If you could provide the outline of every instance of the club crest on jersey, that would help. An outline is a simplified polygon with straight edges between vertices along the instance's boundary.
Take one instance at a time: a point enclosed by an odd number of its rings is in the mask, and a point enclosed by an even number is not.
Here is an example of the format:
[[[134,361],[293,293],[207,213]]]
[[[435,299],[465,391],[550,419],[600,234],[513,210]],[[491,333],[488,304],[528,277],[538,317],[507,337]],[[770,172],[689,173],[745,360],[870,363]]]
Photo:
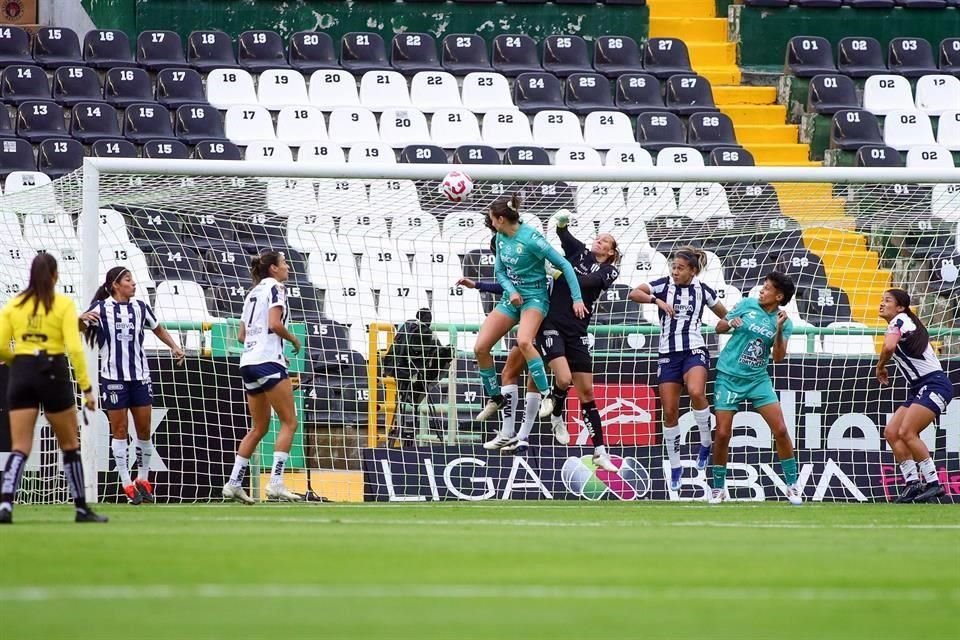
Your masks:
[[[521,255],[523,252],[523,248],[521,245],[517,245],[516,248],[516,253],[517,255]]]
[[[750,367],[761,367],[766,365],[764,354],[764,348],[763,341],[758,338],[749,343],[740,356],[739,362]]]

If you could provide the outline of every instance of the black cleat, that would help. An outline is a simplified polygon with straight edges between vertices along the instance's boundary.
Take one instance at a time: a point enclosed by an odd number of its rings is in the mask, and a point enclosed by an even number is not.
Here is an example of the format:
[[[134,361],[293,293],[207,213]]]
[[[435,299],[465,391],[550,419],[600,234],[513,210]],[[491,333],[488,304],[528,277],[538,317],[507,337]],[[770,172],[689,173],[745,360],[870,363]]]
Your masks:
[[[915,503],[925,503],[933,501],[938,498],[945,495],[945,491],[938,481],[926,485],[923,490],[914,500]]]
[[[914,503],[918,495],[922,493],[923,489],[923,485],[918,481],[913,481],[906,484],[904,491],[893,501],[896,503]]]
[[[75,521],[79,523],[87,522],[102,523],[106,523],[110,519],[106,516],[100,515],[89,509],[85,510],[77,510],[76,514]]]
[[[142,503],[149,503],[151,504],[155,502],[152,485],[146,480],[137,479],[135,482],[135,487]]]
[[[0,510],[0,524],[12,524],[13,522],[12,515],[12,511],[4,509]]]

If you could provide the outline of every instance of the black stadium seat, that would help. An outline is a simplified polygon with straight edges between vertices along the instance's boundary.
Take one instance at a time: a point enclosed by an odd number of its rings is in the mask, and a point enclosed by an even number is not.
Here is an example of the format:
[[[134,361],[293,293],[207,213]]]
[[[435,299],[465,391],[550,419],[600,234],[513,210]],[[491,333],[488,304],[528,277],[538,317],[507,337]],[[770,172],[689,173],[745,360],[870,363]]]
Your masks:
[[[16,133],[13,124],[10,119],[10,115],[8,109],[0,109],[0,138],[9,138],[16,137]]]
[[[64,66],[56,69],[53,78],[53,100],[65,106],[71,106],[77,102],[103,100],[103,91],[97,72],[87,67],[79,66]]]
[[[198,105],[183,105],[177,109],[175,119],[175,132],[178,139],[187,144],[195,144],[200,141],[220,139],[225,139],[223,117],[218,110],[209,105],[196,104]]]
[[[441,47],[441,61],[444,69],[456,75],[463,75],[473,72],[488,72],[492,70],[487,49],[486,41],[480,36],[475,34],[451,34],[444,37]]]
[[[22,64],[33,64],[34,61],[30,53],[30,38],[26,31],[20,27],[13,25],[5,25],[0,31],[0,67]]]
[[[561,82],[556,76],[543,72],[529,72],[520,74],[514,82],[514,102],[519,109],[526,113],[536,113],[543,110],[554,109],[562,109],[564,105]]]
[[[913,37],[898,37],[891,39],[888,48],[888,68],[891,73],[910,78],[918,78],[924,75],[939,73],[931,45],[926,39]]]
[[[886,73],[887,69],[883,59],[883,53],[879,43],[874,37],[846,37],[839,40],[837,60],[839,72],[854,78],[864,78],[877,74]]]
[[[320,31],[302,31],[293,34],[290,38],[288,49],[288,61],[293,68],[305,74],[309,74],[322,69],[338,69],[339,65],[333,41],[328,33]]]
[[[147,72],[143,69],[132,67],[115,67],[106,72],[104,83],[104,98],[112,104],[118,107],[125,107],[131,104],[142,102],[152,102],[154,97],[153,85]]]
[[[667,255],[671,253],[675,247],[692,244],[702,237],[702,226],[685,216],[658,216],[646,221],[646,227],[651,245],[658,251]]]
[[[238,61],[241,67],[252,73],[259,73],[271,69],[288,69],[289,65],[286,59],[286,53],[283,40],[276,32],[268,30],[253,30],[243,32],[237,39]]]
[[[710,153],[707,164],[711,166],[755,166],[755,161],[752,155],[748,150],[737,147],[718,147],[713,149]]]
[[[405,74],[413,74],[423,71],[438,71],[442,69],[437,53],[436,41],[429,33],[420,33],[404,32],[394,36],[391,48],[391,62],[394,69]]]
[[[68,138],[50,138],[41,142],[37,150],[37,168],[54,179],[61,177],[81,167],[84,156],[83,146],[79,141]]]
[[[445,152],[441,147],[434,145],[408,145],[401,150],[400,155],[400,163],[409,163],[442,164],[447,163],[447,157]]]
[[[721,146],[736,146],[737,142],[732,121],[726,114],[717,112],[699,112],[691,115],[688,121],[687,132],[687,140],[689,145],[697,149],[705,152]]]
[[[819,288],[798,288],[796,294],[797,305],[802,318],[817,327],[822,327],[834,322],[850,322],[852,318],[851,305],[847,294],[842,288],[827,286]]]
[[[882,138],[880,132],[879,123],[875,115],[865,110],[846,110],[837,112],[833,117],[830,136],[830,144],[831,148],[854,151],[863,145],[882,144]]]
[[[40,27],[34,36],[32,51],[34,60],[41,66],[48,69],[54,69],[60,66],[69,65],[82,65],[82,58],[79,40],[76,33],[71,29],[64,27]]]
[[[200,256],[196,251],[185,246],[179,241],[171,245],[161,245],[144,248],[144,252],[152,279],[157,282],[172,280],[190,280],[206,285],[206,276]]]
[[[688,74],[693,72],[690,62],[688,49],[684,41],[674,38],[649,38],[643,47],[643,65],[645,71],[660,79],[666,79],[675,74]]]
[[[903,167],[904,163],[896,149],[882,145],[866,145],[861,147],[856,151],[855,166],[866,167]]]
[[[597,38],[595,42],[593,63],[594,69],[610,78],[616,78],[622,74],[634,72],[642,67],[642,62],[639,45],[631,36],[624,36],[604,35]]]
[[[127,107],[124,113],[123,124],[124,137],[135,143],[141,144],[149,140],[171,138],[175,137],[172,127],[169,112],[166,107],[155,103],[137,103]]]
[[[216,248],[209,249],[202,254],[202,261],[207,281],[215,287],[222,287],[239,286],[248,284],[250,275],[249,255],[239,243],[226,243]]]
[[[130,66],[134,63],[129,38],[124,31],[108,29],[88,31],[84,38],[83,55],[85,64],[97,69],[105,69],[117,66]]]
[[[229,140],[212,140],[198,143],[195,147],[193,152],[192,157],[196,159],[209,160],[241,160],[243,157],[242,153],[238,146]]]
[[[503,164],[510,165],[539,165],[544,166],[550,164],[549,156],[545,150],[539,147],[529,146],[515,146],[507,149],[504,154],[503,159]]]
[[[117,139],[123,137],[119,126],[117,110],[112,106],[102,102],[80,102],[73,106],[71,124],[71,136],[84,144],[91,144],[97,140],[104,139]]]
[[[323,319],[322,305],[322,297],[320,290],[308,284],[293,283],[286,285],[287,303],[291,320],[295,322],[316,323]]]
[[[567,109],[581,115],[600,110],[614,110],[614,104],[609,80],[604,75],[597,73],[576,73],[566,77],[564,95]]]
[[[202,78],[196,70],[185,68],[169,68],[160,71],[157,75],[156,86],[156,98],[159,103],[169,108],[175,108],[185,104],[206,103],[206,98]]]
[[[138,66],[153,72],[166,68],[175,67],[182,68],[186,66],[183,44],[179,34],[174,31],[154,30],[142,31],[138,36],[136,48],[136,59]]]
[[[154,246],[169,245],[173,246],[182,243],[184,229],[182,221],[177,215],[169,211],[134,207],[120,209],[125,215],[128,231],[132,240],[145,252]]]
[[[341,41],[340,61],[343,68],[354,73],[362,73],[373,70],[387,70],[391,69],[387,56],[383,39],[378,33],[362,32],[352,32],[344,35]]]
[[[91,145],[91,155],[95,157],[116,158],[137,158],[138,156],[136,145],[125,139],[99,139]]]
[[[844,75],[835,73],[815,75],[809,83],[806,112],[831,115],[841,110],[848,109],[857,109],[860,105],[856,91],[856,87],[852,79]]]
[[[14,65],[4,68],[0,79],[0,98],[6,103],[16,105],[28,100],[50,100],[51,92],[46,73],[43,69],[34,65]]]
[[[783,217],[777,193],[773,186],[768,183],[725,183],[725,189],[731,213],[746,222],[754,223],[771,220]]]
[[[211,249],[222,249],[231,247],[239,244],[235,226],[232,221],[225,216],[214,214],[193,217],[187,222],[188,227],[189,239],[201,252]]]
[[[186,63],[201,73],[206,73],[218,68],[238,68],[231,37],[222,31],[193,31],[188,37],[186,49]]]
[[[797,287],[817,289],[828,286],[826,271],[819,256],[809,251],[785,251],[770,256],[776,270],[783,272],[793,280]]]
[[[47,138],[56,137],[69,137],[65,128],[64,109],[59,105],[49,100],[43,101],[37,100],[22,102],[17,111],[16,127],[18,136],[27,140],[31,143],[35,143]]]
[[[190,155],[189,150],[185,144],[178,140],[173,140],[164,139],[160,140],[151,140],[146,142],[143,146],[143,157],[154,159],[188,159]]]
[[[542,68],[537,53],[537,44],[530,36],[513,34],[502,34],[495,37],[492,44],[493,69],[511,78],[527,72],[541,72]]]
[[[667,109],[682,116],[688,115],[699,112],[716,110],[710,83],[705,77],[692,74],[680,74],[669,77],[665,86],[665,101]]]
[[[947,38],[941,41],[939,52],[939,68],[941,73],[950,74],[956,76],[960,76],[960,38]]]
[[[4,138],[0,140],[0,177],[5,178],[10,172],[17,171],[35,171],[37,167],[32,145],[26,140],[19,138]]]
[[[892,9],[895,5],[895,0],[847,0],[847,5],[859,9],[871,8],[888,9]]]
[[[617,78],[615,88],[615,104],[617,109],[629,115],[635,115],[652,111],[660,112],[666,110],[661,91],[660,82],[652,75],[640,73],[622,74]]]
[[[672,146],[685,146],[686,142],[682,123],[677,115],[667,112],[649,112],[640,114],[637,118],[636,129],[636,141],[646,149],[653,152]]]
[[[543,69],[560,77],[565,77],[574,73],[589,72],[593,70],[590,60],[586,42],[582,37],[574,35],[550,35],[545,38],[542,44],[543,50]]]
[[[788,43],[785,62],[785,72],[798,77],[811,77],[820,74],[827,74],[836,72],[831,43],[826,38],[815,36],[793,36]]]
[[[500,164],[500,157],[497,151],[492,147],[484,145],[464,145],[459,147],[454,151],[452,159],[452,164]]]

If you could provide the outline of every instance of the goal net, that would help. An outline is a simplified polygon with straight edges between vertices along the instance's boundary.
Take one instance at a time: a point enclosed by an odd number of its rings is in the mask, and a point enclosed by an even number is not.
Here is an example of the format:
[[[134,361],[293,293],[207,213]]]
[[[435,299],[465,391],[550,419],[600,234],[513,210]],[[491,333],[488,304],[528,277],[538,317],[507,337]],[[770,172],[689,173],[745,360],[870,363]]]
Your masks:
[[[673,249],[687,244],[705,249],[709,260],[699,278],[715,289],[728,310],[757,291],[768,271],[784,271],[797,283],[797,297],[785,307],[795,326],[786,361],[770,369],[794,441],[806,500],[888,500],[902,482],[883,435],[884,424],[907,393],[902,379],[883,389],[873,377],[883,324],[876,311],[885,288],[907,288],[951,379],[960,383],[957,296],[960,177],[949,171],[703,169],[507,166],[466,166],[476,185],[465,203],[451,204],[437,189],[449,166],[332,164],[98,161],[53,183],[9,187],[2,201],[6,252],[1,292],[9,298],[26,282],[25,270],[36,250],[52,252],[60,262],[60,288],[84,308],[107,269],[120,264],[132,270],[142,297],[189,354],[184,367],[177,367],[161,342],[147,336],[155,399],[153,476],[160,501],[217,500],[249,422],[238,367],[237,330],[252,256],[268,248],[282,251],[291,269],[286,288],[292,329],[305,347],[298,355],[288,349],[299,427],[288,469],[288,486],[334,500],[620,499],[703,500],[710,479],[694,465],[699,437],[686,397],[681,401],[684,482],[679,493],[668,489],[669,465],[662,444],[662,411],[656,394],[658,310],[628,301],[631,287],[668,275]],[[567,208],[572,234],[587,244],[600,232],[614,235],[622,253],[618,279],[594,306],[590,333],[596,398],[618,474],[593,468],[591,443],[572,388],[565,408],[570,445],[557,444],[546,420],[537,420],[526,456],[504,455],[481,448],[500,423],[473,419],[485,401],[472,351],[479,327],[496,300],[456,283],[461,279],[493,280],[494,262],[483,212],[497,197],[515,193],[522,197],[522,218],[559,248],[554,214]],[[745,410],[735,417],[728,482],[734,500],[784,499],[773,437],[757,413]],[[20,498],[39,503],[66,499],[55,440],[42,425]],[[84,456],[99,500],[119,500],[121,492],[109,448],[109,427],[101,411],[84,431]],[[953,496],[960,467],[960,400],[922,434]],[[250,490],[259,497],[277,429],[275,422],[253,461]],[[702,319],[709,350],[715,360],[725,342],[712,331],[718,319],[708,311]],[[510,334],[494,349],[499,370],[514,341]]]

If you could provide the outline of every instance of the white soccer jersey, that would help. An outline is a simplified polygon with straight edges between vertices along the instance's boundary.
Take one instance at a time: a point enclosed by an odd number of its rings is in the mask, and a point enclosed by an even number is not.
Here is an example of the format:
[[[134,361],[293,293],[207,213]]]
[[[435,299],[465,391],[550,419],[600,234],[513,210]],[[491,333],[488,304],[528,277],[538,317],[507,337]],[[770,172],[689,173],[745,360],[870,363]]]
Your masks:
[[[99,347],[99,374],[102,379],[113,381],[150,381],[150,375],[147,358],[143,347],[145,330],[152,330],[158,327],[159,323],[150,305],[143,301],[134,299],[126,303],[120,302],[111,297],[98,302],[91,306],[89,310],[98,312],[100,320],[97,324],[97,343]]]
[[[288,313],[284,286],[273,278],[266,278],[250,290],[245,299],[241,319],[245,326],[246,337],[240,361],[240,366],[275,362],[286,366],[286,361],[283,355],[283,340],[269,329],[269,312],[272,307],[282,307],[282,322],[287,323]]]
[[[893,354],[893,358],[900,372],[911,385],[927,375],[944,370],[929,343],[929,338],[927,332],[917,325],[911,317],[905,313],[899,313],[890,321],[888,328],[888,333],[898,333],[899,341]]]
[[[718,303],[716,291],[695,277],[689,285],[677,285],[672,282],[672,278],[663,277],[648,283],[653,295],[671,305],[675,311],[675,316],[671,317],[659,310],[661,332],[658,353],[682,352],[705,347],[701,326],[704,307],[711,308]]]

